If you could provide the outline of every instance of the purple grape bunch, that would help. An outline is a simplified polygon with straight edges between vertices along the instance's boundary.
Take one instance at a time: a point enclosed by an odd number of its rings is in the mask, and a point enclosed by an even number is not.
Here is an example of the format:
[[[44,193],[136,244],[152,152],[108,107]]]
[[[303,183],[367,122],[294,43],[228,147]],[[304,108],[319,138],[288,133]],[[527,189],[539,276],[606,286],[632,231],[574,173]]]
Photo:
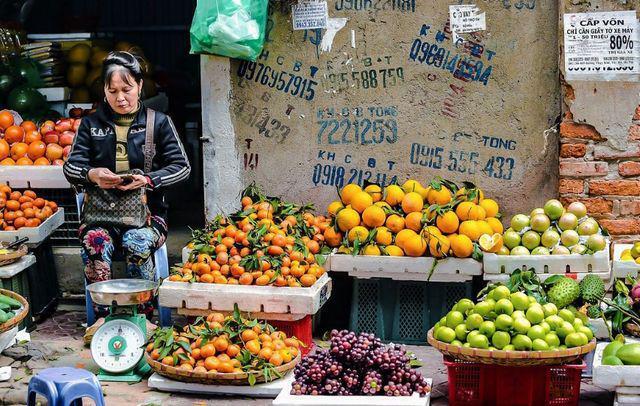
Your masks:
[[[357,334],[347,330],[333,330],[330,335],[330,344],[328,349],[322,349],[304,358],[294,369],[294,380],[291,391],[291,395],[358,396],[411,396],[414,392],[424,397],[430,390],[429,385],[420,372],[411,368],[406,350],[401,345],[385,345],[374,334],[364,333]]]

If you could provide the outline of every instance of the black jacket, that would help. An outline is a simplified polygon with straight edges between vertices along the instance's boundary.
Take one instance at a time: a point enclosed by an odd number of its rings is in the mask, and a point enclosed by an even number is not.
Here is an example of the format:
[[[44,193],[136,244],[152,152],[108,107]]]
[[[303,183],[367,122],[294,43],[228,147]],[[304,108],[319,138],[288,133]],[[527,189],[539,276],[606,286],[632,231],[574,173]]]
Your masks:
[[[64,165],[63,169],[65,176],[70,183],[79,186],[85,186],[93,183],[88,178],[89,169],[103,167],[115,172],[116,156],[116,142],[115,125],[113,121],[113,112],[108,105],[101,104],[96,112],[83,118],[80,125],[67,161]],[[156,111],[154,129],[154,142],[156,146],[156,153],[152,163],[152,171],[145,174],[153,181],[153,187],[148,193],[148,203],[151,213],[163,217],[166,221],[167,207],[162,189],[185,180],[190,176],[190,165],[172,120],[167,115]],[[146,108],[142,105],[129,130],[127,148],[130,169],[144,169],[144,155],[143,148],[145,140],[146,122]]]

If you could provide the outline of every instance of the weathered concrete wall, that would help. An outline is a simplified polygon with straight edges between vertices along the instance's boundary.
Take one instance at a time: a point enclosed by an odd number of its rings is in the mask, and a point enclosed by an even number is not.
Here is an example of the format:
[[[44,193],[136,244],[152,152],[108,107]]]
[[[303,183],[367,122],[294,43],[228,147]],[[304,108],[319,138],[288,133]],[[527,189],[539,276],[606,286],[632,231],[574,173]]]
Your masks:
[[[456,2],[440,0],[329,0],[329,17],[348,19],[331,41],[326,31],[292,31],[288,2],[277,2],[271,11],[266,49],[256,64],[232,60],[229,75],[225,75],[226,65],[220,58],[203,57],[203,109],[205,136],[211,140],[205,150],[207,189],[207,216],[232,209],[239,187],[230,183],[242,178],[244,185],[254,181],[272,193],[298,202],[313,201],[321,208],[336,197],[335,188],[350,181],[388,183],[396,179],[401,183],[409,177],[423,181],[438,176],[456,181],[472,180],[501,202],[506,213],[528,209],[557,193],[557,134],[551,129],[560,113],[557,59],[557,1],[478,0],[477,4],[487,13],[487,30],[456,46],[448,29],[448,5]],[[224,115],[230,90],[230,119]]]
[[[640,124],[640,110],[638,106],[640,99],[640,84],[629,82],[562,81],[564,119],[560,127],[561,143],[560,149],[559,186],[560,195],[564,201],[580,200],[586,203],[589,209],[616,239],[634,241],[640,234],[640,221],[637,217],[640,212]],[[560,10],[560,55],[562,55],[562,14],[596,11],[636,10],[640,8],[640,1],[602,1],[580,2],[562,0]],[[561,74],[564,72],[564,59],[560,57]]]

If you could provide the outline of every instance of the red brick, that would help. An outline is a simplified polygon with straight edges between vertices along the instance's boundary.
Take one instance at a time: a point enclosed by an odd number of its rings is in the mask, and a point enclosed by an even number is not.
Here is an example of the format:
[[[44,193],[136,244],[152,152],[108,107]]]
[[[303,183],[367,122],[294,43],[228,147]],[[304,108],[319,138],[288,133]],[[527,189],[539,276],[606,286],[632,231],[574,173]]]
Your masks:
[[[586,144],[562,144],[560,151],[560,156],[563,158],[576,158],[583,157],[586,153]]]
[[[560,133],[561,137],[581,139],[586,139],[598,141],[602,141],[605,140],[596,129],[592,125],[575,123],[570,121],[563,121],[560,125]]]
[[[615,235],[623,235],[640,234],[640,219],[603,219],[599,221],[600,225],[607,230],[610,234]]]
[[[640,196],[640,181],[626,180],[597,180],[595,181],[590,181],[588,185],[590,195],[607,195],[630,196]]]
[[[638,107],[637,105],[633,118],[633,120],[640,120],[640,105]]]
[[[631,158],[635,158],[640,157],[640,146],[636,144],[633,144],[628,146],[625,150],[618,150],[602,145],[597,145],[594,149],[594,158],[599,159],[612,159]]]
[[[608,171],[608,164],[605,162],[595,162],[573,161],[561,161],[560,163],[559,170],[560,176],[573,177],[586,177],[607,175]]]
[[[632,125],[629,129],[628,133],[629,135],[629,140],[640,140],[640,125]]]
[[[622,162],[619,164],[618,171],[621,176],[626,176],[624,177],[632,176],[636,176],[640,175],[640,162],[630,161],[626,161],[628,162]]]
[[[559,179],[559,194],[580,194],[584,193],[584,180],[566,179]]]
[[[620,214],[623,215],[640,215],[640,201],[636,200],[624,200],[620,202]]]
[[[613,201],[601,198],[576,198],[569,197],[565,198],[560,198],[561,201],[565,206],[575,201],[579,201],[585,204],[587,208],[589,215],[608,214],[613,213]]]

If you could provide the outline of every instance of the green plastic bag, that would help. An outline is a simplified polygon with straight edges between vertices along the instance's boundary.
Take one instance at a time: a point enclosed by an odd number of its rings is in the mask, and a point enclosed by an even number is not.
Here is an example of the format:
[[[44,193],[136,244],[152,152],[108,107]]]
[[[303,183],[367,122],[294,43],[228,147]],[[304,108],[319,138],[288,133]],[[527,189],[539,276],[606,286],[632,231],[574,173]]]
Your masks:
[[[255,61],[262,51],[264,42],[268,7],[268,0],[198,0],[190,31],[191,49],[191,54],[213,54]]]

